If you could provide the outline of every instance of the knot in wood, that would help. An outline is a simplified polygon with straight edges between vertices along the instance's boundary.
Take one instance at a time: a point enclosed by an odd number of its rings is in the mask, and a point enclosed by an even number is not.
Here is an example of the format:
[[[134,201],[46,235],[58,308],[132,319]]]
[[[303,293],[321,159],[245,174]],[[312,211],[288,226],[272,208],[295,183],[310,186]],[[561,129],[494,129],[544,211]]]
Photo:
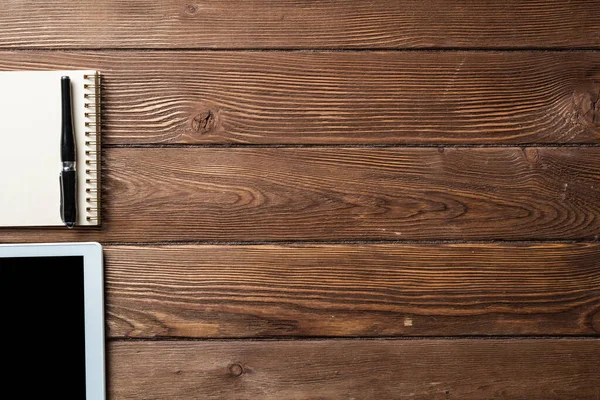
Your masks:
[[[238,376],[242,375],[244,371],[242,366],[240,364],[236,363],[229,366],[229,371],[231,374],[232,375],[237,377]]]
[[[191,125],[192,129],[197,132],[201,134],[205,134],[209,132],[214,128],[214,124],[215,118],[213,113],[209,110],[200,113],[196,115],[192,118]]]
[[[528,147],[523,149],[526,159],[531,163],[536,163],[539,161],[540,155],[539,157],[539,152],[536,148],[532,148]]]
[[[185,12],[188,14],[192,15],[196,14],[198,10],[197,7],[191,4],[188,4],[185,9]]]
[[[595,128],[600,128],[600,81],[594,81],[590,85],[586,85],[582,90],[577,92],[573,95],[573,99],[580,122],[588,126]]]
[[[592,327],[596,332],[600,333],[600,312],[597,312],[596,314],[592,316]]]

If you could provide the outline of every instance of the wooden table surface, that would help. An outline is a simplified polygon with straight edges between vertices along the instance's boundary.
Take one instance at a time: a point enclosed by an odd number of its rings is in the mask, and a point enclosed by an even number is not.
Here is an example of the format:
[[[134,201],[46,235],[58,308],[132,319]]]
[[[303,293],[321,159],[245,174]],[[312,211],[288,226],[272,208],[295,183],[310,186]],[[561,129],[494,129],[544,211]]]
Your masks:
[[[0,70],[97,69],[103,72],[103,226],[99,229],[0,229],[0,242],[99,241],[105,246],[109,399],[599,399],[600,390],[600,1],[339,0],[323,1],[281,0],[128,0],[31,1],[3,0],[0,4]]]

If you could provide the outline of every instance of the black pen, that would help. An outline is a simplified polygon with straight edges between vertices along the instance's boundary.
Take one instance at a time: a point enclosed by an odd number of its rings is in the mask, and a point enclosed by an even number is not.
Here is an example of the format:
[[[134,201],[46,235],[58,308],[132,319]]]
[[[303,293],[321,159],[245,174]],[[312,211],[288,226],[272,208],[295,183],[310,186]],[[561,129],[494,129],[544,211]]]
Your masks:
[[[62,76],[61,81],[62,115],[61,142],[61,153],[62,169],[60,175],[61,197],[61,218],[67,227],[72,228],[75,224],[77,220],[77,198],[76,194],[77,186],[76,159],[76,149],[73,128],[71,94],[71,82],[69,76]]]

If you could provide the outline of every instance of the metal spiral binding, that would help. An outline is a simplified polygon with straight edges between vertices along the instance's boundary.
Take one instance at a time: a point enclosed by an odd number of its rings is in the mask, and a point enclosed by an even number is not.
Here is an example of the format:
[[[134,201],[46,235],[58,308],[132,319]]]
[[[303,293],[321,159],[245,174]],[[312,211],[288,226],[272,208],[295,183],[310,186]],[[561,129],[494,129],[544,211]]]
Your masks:
[[[85,117],[85,169],[86,177],[85,181],[86,205],[85,210],[87,214],[86,218],[87,222],[100,223],[100,179],[99,172],[100,152],[100,134],[101,122],[100,101],[101,89],[100,74],[84,74],[84,79],[87,83],[83,84],[85,92],[84,96],[85,100],[84,107],[86,108]]]

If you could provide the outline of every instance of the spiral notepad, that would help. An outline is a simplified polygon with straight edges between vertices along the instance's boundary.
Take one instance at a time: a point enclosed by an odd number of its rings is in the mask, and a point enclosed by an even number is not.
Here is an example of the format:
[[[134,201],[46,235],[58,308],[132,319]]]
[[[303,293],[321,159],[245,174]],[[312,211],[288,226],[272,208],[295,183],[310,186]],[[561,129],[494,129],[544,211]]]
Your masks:
[[[77,149],[77,194],[78,216],[77,226],[101,225],[100,192],[101,89],[100,74],[96,71],[19,71],[15,72],[0,72],[0,226],[63,226],[60,215],[60,196],[59,173],[61,169],[60,148],[61,116],[61,96],[60,83],[61,77],[66,75],[71,78],[73,124]]]

